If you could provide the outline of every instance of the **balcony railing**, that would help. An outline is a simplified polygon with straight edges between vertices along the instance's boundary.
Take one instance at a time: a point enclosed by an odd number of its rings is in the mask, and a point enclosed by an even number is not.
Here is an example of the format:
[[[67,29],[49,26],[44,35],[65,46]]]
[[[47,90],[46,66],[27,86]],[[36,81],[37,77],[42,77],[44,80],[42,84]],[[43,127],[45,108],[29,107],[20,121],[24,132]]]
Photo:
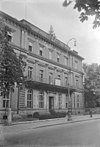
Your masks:
[[[27,76],[27,81],[32,81],[36,83],[41,83],[51,85],[65,88],[76,89],[83,90],[83,88],[79,87],[78,87],[74,84],[69,84],[65,81],[63,82],[62,80],[58,79],[54,78],[56,79],[42,78],[38,77],[40,76],[35,76],[32,78],[28,78]]]

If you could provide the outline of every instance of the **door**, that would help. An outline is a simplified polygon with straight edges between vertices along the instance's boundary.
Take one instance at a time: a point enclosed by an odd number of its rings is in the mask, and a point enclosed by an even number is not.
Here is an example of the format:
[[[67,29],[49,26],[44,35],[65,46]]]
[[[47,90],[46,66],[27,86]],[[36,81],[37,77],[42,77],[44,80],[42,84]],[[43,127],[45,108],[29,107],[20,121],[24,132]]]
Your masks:
[[[54,97],[49,97],[49,110],[53,110],[54,108]]]

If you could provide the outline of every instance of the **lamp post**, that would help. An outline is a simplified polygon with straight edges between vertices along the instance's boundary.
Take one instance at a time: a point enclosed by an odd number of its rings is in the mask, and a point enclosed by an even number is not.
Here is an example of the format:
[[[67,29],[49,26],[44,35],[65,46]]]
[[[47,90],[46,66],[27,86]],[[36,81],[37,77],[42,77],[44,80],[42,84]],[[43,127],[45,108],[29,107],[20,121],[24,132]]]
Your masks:
[[[70,84],[68,82],[68,121],[72,120],[71,111],[72,113],[72,109],[71,106],[72,108],[72,103],[70,95]],[[70,71],[68,72],[69,76],[70,77],[70,75],[72,72]],[[70,79],[69,77],[69,82],[70,80]]]

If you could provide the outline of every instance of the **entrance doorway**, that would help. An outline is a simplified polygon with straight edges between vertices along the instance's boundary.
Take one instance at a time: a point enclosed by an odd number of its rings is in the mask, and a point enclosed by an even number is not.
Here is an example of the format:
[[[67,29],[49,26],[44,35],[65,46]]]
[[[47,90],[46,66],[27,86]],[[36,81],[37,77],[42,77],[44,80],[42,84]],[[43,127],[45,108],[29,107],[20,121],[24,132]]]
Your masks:
[[[49,110],[53,110],[54,108],[54,97],[50,96],[49,99]]]

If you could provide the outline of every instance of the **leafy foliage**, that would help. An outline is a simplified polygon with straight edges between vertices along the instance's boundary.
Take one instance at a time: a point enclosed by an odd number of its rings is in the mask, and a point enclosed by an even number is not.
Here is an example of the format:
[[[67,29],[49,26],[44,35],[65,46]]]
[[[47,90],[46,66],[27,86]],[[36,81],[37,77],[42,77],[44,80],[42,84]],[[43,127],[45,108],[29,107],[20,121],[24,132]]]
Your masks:
[[[84,87],[85,91],[84,97],[85,95],[85,106],[88,107],[95,107],[97,102],[97,98],[98,96],[96,94],[96,89],[99,88],[100,84],[100,65],[94,63],[90,65],[84,64],[83,63],[83,67],[85,74],[85,83]]]
[[[93,90],[94,87],[92,86],[90,81],[91,80],[87,79],[85,81],[85,86],[84,87],[85,91],[84,95],[85,101],[85,107],[92,108],[96,106],[96,97]]]
[[[23,60],[23,59],[22,55],[17,56],[17,55],[14,50],[11,46],[9,42],[8,33],[9,32],[11,31],[9,27],[5,26],[5,25],[2,19],[0,21],[0,27],[1,25],[0,30],[0,86],[2,93],[8,94],[6,95],[9,96],[9,91],[14,87],[15,83],[20,84],[18,83],[23,82],[24,78],[23,72],[25,68],[26,64]]]
[[[79,18],[81,22],[83,22],[89,19],[87,18],[90,16],[94,16],[93,27],[94,28],[99,27],[100,25],[100,0],[69,0],[69,2],[66,1],[68,0],[65,0],[63,4],[63,6],[67,6],[71,4],[73,2],[75,2],[74,7],[74,9],[77,9],[80,13],[80,17]]]

